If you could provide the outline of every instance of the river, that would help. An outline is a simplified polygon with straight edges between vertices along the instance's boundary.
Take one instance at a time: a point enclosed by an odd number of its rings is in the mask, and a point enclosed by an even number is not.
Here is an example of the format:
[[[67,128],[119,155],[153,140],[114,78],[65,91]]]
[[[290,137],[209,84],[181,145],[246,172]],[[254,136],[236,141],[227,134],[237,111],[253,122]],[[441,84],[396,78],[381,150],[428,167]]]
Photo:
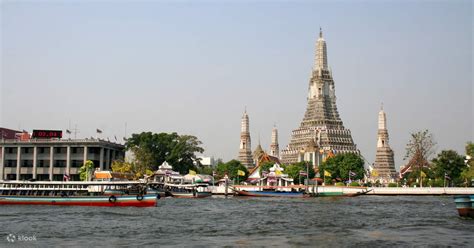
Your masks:
[[[84,246],[94,247],[98,245],[118,247],[131,246],[189,247],[224,246],[251,247],[269,246],[354,247],[419,246],[454,246],[474,247],[474,221],[458,217],[452,196],[362,196],[350,198],[323,198],[297,199],[275,198],[216,197],[201,199],[189,199],[161,198],[156,208],[65,207],[57,206],[0,206],[0,247],[19,247]]]

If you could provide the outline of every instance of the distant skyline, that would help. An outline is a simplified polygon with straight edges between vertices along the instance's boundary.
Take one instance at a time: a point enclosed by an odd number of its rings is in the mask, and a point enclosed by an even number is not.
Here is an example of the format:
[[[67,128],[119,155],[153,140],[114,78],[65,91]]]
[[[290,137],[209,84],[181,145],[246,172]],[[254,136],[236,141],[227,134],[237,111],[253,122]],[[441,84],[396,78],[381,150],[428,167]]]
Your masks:
[[[328,48],[328,63],[332,70],[335,83],[338,110],[345,127],[351,130],[354,141],[365,158],[372,163],[375,159],[378,112],[383,101],[391,144],[395,154],[396,169],[407,162],[402,160],[411,132],[427,129],[432,132],[437,143],[437,152],[451,148],[463,154],[466,142],[474,140],[472,37],[473,10],[472,1],[233,1],[221,2],[121,1],[1,1],[1,49],[0,126],[15,129],[66,129],[77,124],[79,138],[96,136],[96,128],[103,130],[101,137],[122,140],[127,122],[127,135],[143,131],[172,132],[195,135],[201,140],[208,156],[230,160],[238,157],[241,119],[245,106],[249,115],[253,151],[260,140],[263,148],[269,150],[272,126],[278,127],[280,150],[287,146],[292,130],[298,127],[304,115],[309,80],[314,61],[316,40],[321,26]]]

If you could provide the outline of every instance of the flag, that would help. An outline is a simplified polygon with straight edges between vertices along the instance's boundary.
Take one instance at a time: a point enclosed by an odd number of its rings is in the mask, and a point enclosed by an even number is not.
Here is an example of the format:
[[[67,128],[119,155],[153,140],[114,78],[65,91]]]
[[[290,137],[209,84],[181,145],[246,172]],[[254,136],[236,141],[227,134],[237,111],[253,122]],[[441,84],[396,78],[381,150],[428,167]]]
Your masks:
[[[63,181],[69,181],[70,180],[70,176],[66,174],[64,174],[63,177]]]
[[[426,175],[422,170],[420,174],[421,174],[421,177],[426,177]]]
[[[196,171],[192,170],[189,170],[189,174],[192,175],[196,175],[197,174]]]
[[[97,134],[98,133],[102,133],[102,130],[98,129],[96,129]]]
[[[67,129],[66,132],[67,134],[71,134],[71,131]]]
[[[245,172],[241,170],[238,170],[237,172],[238,176],[245,176]]]
[[[355,172],[349,171],[349,176],[353,176],[352,177],[357,175]]]
[[[452,179],[449,177],[447,173],[445,173],[445,179],[450,180]]]
[[[307,173],[304,171],[300,171],[299,174],[301,176],[307,176]]]
[[[281,170],[277,169],[275,171],[276,176],[277,175],[281,175],[282,174]]]
[[[371,174],[373,177],[377,177],[378,175],[378,174],[377,170],[373,169],[375,170],[372,170]]]
[[[330,177],[331,175],[331,173],[325,170],[324,171],[324,176],[326,176]]]

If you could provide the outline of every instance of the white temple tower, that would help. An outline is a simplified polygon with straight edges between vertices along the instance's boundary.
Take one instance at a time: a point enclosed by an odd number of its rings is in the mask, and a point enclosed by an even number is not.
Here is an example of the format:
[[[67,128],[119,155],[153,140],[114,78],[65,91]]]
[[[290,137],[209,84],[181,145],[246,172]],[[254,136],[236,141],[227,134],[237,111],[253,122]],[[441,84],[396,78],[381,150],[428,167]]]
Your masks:
[[[249,118],[247,113],[245,109],[241,122],[241,127],[240,144],[239,155],[238,159],[242,164],[243,165],[248,168],[253,167],[253,161],[251,147],[251,141],[249,129]]]
[[[392,150],[389,145],[389,137],[386,122],[386,115],[384,111],[382,106],[379,112],[378,117],[378,129],[377,148],[375,161],[373,170],[375,170],[375,173],[372,173],[372,178],[371,178],[374,182],[378,180],[383,184],[388,184],[389,182],[393,182],[396,177],[396,172],[394,162],[394,154]]]
[[[272,130],[271,142],[270,149],[270,154],[271,156],[279,158],[279,150],[278,135],[278,131],[275,125]]]
[[[339,153],[360,153],[353,141],[350,130],[345,128],[337,110],[335,91],[335,84],[332,75],[332,70],[328,67],[327,48],[326,43],[321,30],[316,45],[316,51],[314,65],[309,83],[307,101],[307,108],[302,121],[299,127],[292,131],[290,143],[281,153],[283,163],[288,164],[296,163],[309,152],[306,148],[311,147],[311,152],[316,149],[319,150],[315,155],[319,156],[313,160],[315,168],[322,161],[332,154]],[[311,145],[310,142],[314,142],[316,146]]]

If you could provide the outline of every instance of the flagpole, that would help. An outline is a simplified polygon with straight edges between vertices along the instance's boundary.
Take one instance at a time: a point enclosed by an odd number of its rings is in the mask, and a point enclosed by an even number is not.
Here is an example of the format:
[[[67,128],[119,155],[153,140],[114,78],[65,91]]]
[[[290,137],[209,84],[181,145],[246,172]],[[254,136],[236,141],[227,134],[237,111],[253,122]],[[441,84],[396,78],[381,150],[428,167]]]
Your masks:
[[[444,178],[443,186],[445,189],[446,185],[446,173],[445,171]]]

